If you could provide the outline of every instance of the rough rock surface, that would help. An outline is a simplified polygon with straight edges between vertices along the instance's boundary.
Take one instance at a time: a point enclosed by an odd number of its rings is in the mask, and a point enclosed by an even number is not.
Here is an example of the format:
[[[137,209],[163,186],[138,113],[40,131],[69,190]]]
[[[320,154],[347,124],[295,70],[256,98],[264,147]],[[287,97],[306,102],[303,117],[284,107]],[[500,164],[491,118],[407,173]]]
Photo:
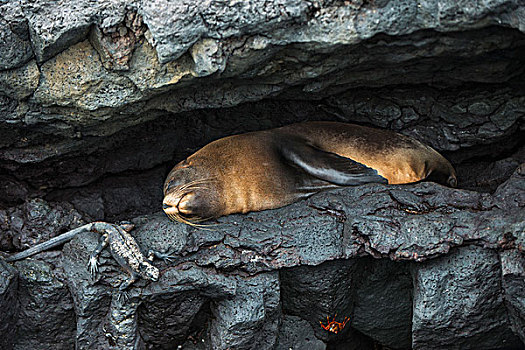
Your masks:
[[[68,231],[85,223],[80,213],[78,213],[70,203],[49,203],[41,199],[36,198],[29,200],[23,204],[16,207],[5,210],[0,210],[0,229],[3,233],[0,237],[0,250],[7,251],[16,249],[23,250],[35,245],[46,241],[58,234]]]
[[[284,316],[282,323],[281,330],[276,348],[281,349],[290,349],[290,348],[318,350],[326,350],[326,344],[320,340],[312,336],[314,330],[307,321],[295,316]]]
[[[323,193],[281,209],[222,218],[211,231],[171,222],[161,214],[136,218],[137,228],[133,233],[142,248],[168,252],[178,257],[171,264],[159,263],[162,278],[156,283],[140,281],[132,288],[128,302],[119,302],[116,288],[126,277],[107,252],[103,254],[101,273],[93,280],[86,267],[86,261],[99,240],[95,233],[80,234],[66,247],[60,265],[73,297],[76,315],[76,345],[80,350],[94,346],[116,349],[171,348],[191,339],[203,339],[206,348],[221,349],[279,348],[277,344],[286,344],[297,330],[285,335],[281,334],[283,327],[292,328],[290,316],[311,330],[300,342],[333,346],[348,343],[371,345],[375,342],[391,348],[437,349],[456,346],[480,349],[508,348],[519,349],[523,344],[521,338],[523,290],[521,260],[511,260],[511,256],[522,258],[525,247],[525,164],[492,195],[453,189],[430,183],[407,186],[368,185]],[[327,333],[318,323],[336,314],[350,317],[350,324],[338,334]],[[17,262],[22,286],[37,266],[44,267],[45,262]],[[64,285],[57,281],[45,303],[50,303]],[[35,291],[47,286],[51,280],[32,279]],[[66,311],[52,318],[71,320],[72,308],[60,307]],[[26,315],[30,306],[22,303],[20,313]],[[71,303],[63,296],[60,302]],[[72,324],[57,321],[57,325]]]
[[[0,2],[0,251],[20,250],[92,220],[136,219],[135,237],[144,250],[151,248],[178,256],[172,264],[156,263],[162,275],[157,283],[139,281],[131,288],[129,301],[120,303],[113,292],[126,276],[107,252],[103,253],[101,272],[94,280],[85,268],[87,257],[98,241],[97,234],[81,234],[61,249],[9,266],[0,259],[0,348],[157,349],[291,349],[392,349],[471,348],[522,349],[525,342],[525,261],[525,144],[525,6],[521,0],[465,1],[441,0],[357,0],[141,1],[86,1],[17,0]],[[324,193],[282,209],[221,218],[211,231],[170,223],[160,212],[163,179],[172,166],[206,143],[228,135],[280,126],[304,120],[333,120],[353,122],[396,130],[429,144],[449,158],[458,171],[460,189],[449,189],[430,183],[402,186],[369,185]],[[322,329],[318,323],[336,315],[336,321],[351,317],[345,329],[335,335]]]
[[[512,250],[510,251],[505,251],[500,253],[503,279],[502,284],[504,292],[505,303],[509,312],[509,319],[512,329],[525,344],[525,269],[525,257],[518,251]]]
[[[236,294],[233,298],[219,301],[215,304],[212,310],[214,318],[211,322],[210,333],[211,347],[215,349],[224,349],[235,348],[242,349],[251,348],[255,345],[260,349],[275,349],[281,318],[280,285],[277,272],[259,274],[252,277],[242,277],[238,279]]]
[[[16,263],[15,266],[20,273],[17,295],[20,304],[17,322],[10,325],[15,326],[16,332],[13,349],[28,349],[45,348],[70,349],[74,347],[75,323],[75,312],[71,294],[57,271],[52,264],[42,261],[29,260]]]
[[[414,313],[412,329],[412,344],[415,349],[476,348],[490,349],[497,348],[519,348],[522,344],[511,331],[507,315],[508,311],[504,308],[501,281],[501,266],[496,252],[473,246],[461,248],[444,257],[435,260],[426,264],[417,265],[414,275],[415,294],[414,299]],[[484,327],[480,328],[479,323],[484,323]]]
[[[18,283],[18,273],[14,268],[0,259],[0,308],[2,311],[0,314],[0,332],[4,335],[0,340],[0,346],[5,349],[11,349],[15,343],[16,327],[14,327],[17,321],[19,312],[19,303],[17,299]]]

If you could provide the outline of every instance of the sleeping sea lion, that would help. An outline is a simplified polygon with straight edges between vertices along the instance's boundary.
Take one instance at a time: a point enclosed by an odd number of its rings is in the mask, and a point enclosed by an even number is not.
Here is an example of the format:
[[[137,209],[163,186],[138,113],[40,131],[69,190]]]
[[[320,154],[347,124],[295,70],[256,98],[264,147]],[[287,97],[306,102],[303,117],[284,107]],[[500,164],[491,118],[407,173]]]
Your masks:
[[[428,179],[454,187],[458,184],[455,171],[449,162],[435,150],[412,138],[391,131],[338,122],[304,122],[264,131],[252,132],[223,138],[208,144],[175,166],[168,175],[164,185],[163,211],[173,220],[194,225],[201,221],[234,213],[243,213],[281,207],[326,189],[372,183],[405,184]]]

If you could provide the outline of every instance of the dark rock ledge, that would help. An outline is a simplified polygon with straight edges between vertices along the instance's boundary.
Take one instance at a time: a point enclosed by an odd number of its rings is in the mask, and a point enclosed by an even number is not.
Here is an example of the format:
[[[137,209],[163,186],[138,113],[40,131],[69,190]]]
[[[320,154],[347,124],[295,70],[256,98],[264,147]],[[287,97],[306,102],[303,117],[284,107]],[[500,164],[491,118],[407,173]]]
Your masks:
[[[86,267],[88,256],[97,243],[97,233],[81,234],[63,248],[63,254],[45,253],[42,260],[28,260],[15,263],[15,269],[0,261],[0,301],[3,349],[27,349],[48,344],[56,348],[165,349],[229,349],[367,349],[379,345],[394,349],[521,349],[525,340],[524,295],[525,284],[525,163],[492,194],[453,189],[430,183],[402,186],[369,185],[326,192],[281,209],[222,218],[207,230],[172,223],[162,214],[137,217],[134,235],[144,250],[151,248],[175,254],[178,258],[171,264],[158,263],[162,277],[155,283],[140,281],[131,290],[131,299],[125,303],[118,303],[113,289],[125,276],[107,252],[103,254],[102,276],[93,281]],[[318,322],[336,314],[352,318],[349,324],[339,335],[321,329]],[[4,325],[16,323],[16,329]]]

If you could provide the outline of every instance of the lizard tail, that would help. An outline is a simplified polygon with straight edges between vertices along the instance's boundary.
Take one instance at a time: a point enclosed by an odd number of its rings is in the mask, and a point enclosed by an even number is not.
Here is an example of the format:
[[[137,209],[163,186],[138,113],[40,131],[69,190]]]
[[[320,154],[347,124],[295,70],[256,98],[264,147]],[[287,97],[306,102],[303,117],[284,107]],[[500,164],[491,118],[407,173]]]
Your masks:
[[[58,246],[70,240],[75,236],[80,233],[86,231],[90,231],[92,225],[91,223],[79,227],[55,237],[54,237],[47,241],[39,244],[30,248],[26,250],[12,255],[5,259],[8,262],[17,261],[44,251],[51,248]]]

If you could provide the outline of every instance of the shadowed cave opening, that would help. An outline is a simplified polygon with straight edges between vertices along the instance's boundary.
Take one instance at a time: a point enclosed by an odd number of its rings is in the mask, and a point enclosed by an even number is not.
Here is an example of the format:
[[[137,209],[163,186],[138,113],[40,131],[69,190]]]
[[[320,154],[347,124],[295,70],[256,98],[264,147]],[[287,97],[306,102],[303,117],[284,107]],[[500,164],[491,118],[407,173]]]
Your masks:
[[[96,153],[88,158],[82,157],[60,160],[60,165],[74,169],[82,169],[82,172],[73,172],[66,178],[60,168],[61,176],[49,177],[50,190],[33,188],[33,195],[37,194],[50,201],[67,201],[73,203],[76,209],[94,219],[114,221],[159,211],[162,200],[162,186],[166,175],[173,166],[206,144],[218,138],[240,133],[268,129],[302,121],[317,120],[341,121],[342,112],[332,107],[326,99],[318,101],[272,99],[223,109],[205,109],[173,115],[168,114],[139,126],[129,128],[112,135],[111,150]],[[523,122],[519,119],[504,132],[487,143],[482,139],[478,139],[475,145],[455,150],[441,150],[442,155],[449,159],[458,172],[459,188],[491,193],[509,177],[519,164],[525,162],[525,131],[520,129]],[[430,122],[426,129],[419,124],[396,130],[417,137],[422,130],[434,135],[441,132]],[[104,163],[103,167],[117,168],[99,176],[95,170],[88,179],[82,168],[95,169],[98,163]],[[375,127],[380,127],[371,121],[365,122],[346,115],[344,121]],[[417,91],[418,87],[401,86],[397,88],[404,92]],[[519,99],[524,105],[518,108],[525,109],[525,89],[520,86],[523,97]],[[56,162],[49,164],[49,171],[54,172]],[[451,97],[458,90],[464,91],[462,86],[453,92],[449,92]],[[345,95],[355,95],[353,91],[346,91]],[[66,187],[53,189],[53,185]],[[428,135],[420,138],[428,141]],[[379,93],[371,89],[370,93]],[[72,186],[68,183],[79,183]]]
[[[32,164],[15,164],[2,162],[4,174],[1,178],[7,181],[1,203],[4,208],[19,206],[29,198],[42,198],[50,202],[68,202],[88,220],[102,220],[111,221],[126,220],[140,215],[161,212],[162,186],[166,175],[175,164],[211,141],[228,135],[277,127],[306,120],[326,120],[352,122],[373,127],[387,127],[416,138],[436,148],[453,164],[458,174],[459,188],[491,193],[512,174],[519,164],[525,162],[525,132],[523,128],[523,114],[525,110],[525,91],[523,74],[504,84],[488,84],[470,83],[444,89],[422,85],[406,85],[383,88],[357,88],[319,100],[271,99],[220,109],[204,109],[176,114],[166,114],[140,125],[129,127],[107,137],[90,137],[87,141],[97,146],[87,154],[69,155]],[[493,126],[498,114],[515,116],[501,128]],[[467,110],[471,105],[493,112],[480,117]],[[388,125],[384,125],[384,120],[369,118],[374,115],[398,115]],[[333,100],[345,102],[343,107],[336,105]],[[428,111],[429,115],[417,114],[417,111]],[[489,130],[480,135],[480,128]]]
[[[0,128],[4,144],[9,144],[0,160],[0,177],[5,185],[0,188],[0,210],[24,203],[27,198],[43,198],[48,201],[69,202],[89,219],[114,221],[160,210],[164,178],[172,166],[206,144],[218,138],[238,133],[267,129],[307,120],[334,120],[390,129],[406,134],[432,146],[450,160],[458,172],[460,188],[484,192],[493,192],[524,159],[525,69],[525,36],[516,30],[497,27],[488,28],[461,32],[442,33],[426,30],[394,38],[380,33],[362,44],[344,46],[320,56],[312,54],[307,46],[291,45],[275,54],[275,60],[301,56],[312,67],[329,64],[348,55],[348,66],[333,69],[305,85],[288,87],[274,97],[224,108],[198,108],[187,112],[171,113],[154,107],[138,115],[121,110],[117,121],[127,116],[136,120],[154,119],[129,126],[109,127],[109,135],[103,122],[87,128],[82,138],[73,130],[38,123],[14,130]],[[45,145],[58,147],[58,156],[49,155]],[[66,112],[60,107],[49,106],[46,113]],[[232,85],[249,82],[249,78],[245,80],[232,80]],[[441,55],[433,51],[446,46]],[[407,51],[414,56],[406,60]],[[168,92],[164,99],[172,100]]]
[[[0,127],[0,133],[3,137],[0,178],[5,186],[0,187],[0,224],[7,234],[0,239],[0,251],[20,251],[27,242],[18,234],[31,226],[46,227],[51,220],[59,221],[57,234],[67,230],[40,199],[57,206],[59,212],[68,213],[67,222],[102,220],[111,222],[161,212],[162,186],[166,175],[175,164],[213,140],[238,133],[268,129],[302,121],[315,120],[341,121],[398,131],[432,146],[450,160],[457,172],[459,189],[491,194],[525,161],[525,35],[515,30],[498,27],[490,28],[453,33],[422,31],[395,38],[379,34],[361,44],[346,46],[324,55],[309,52],[307,45],[290,45],[275,55],[276,59],[293,58],[314,69],[318,66],[336,64],[341,57],[349,56],[347,66],[334,69],[306,84],[287,87],[278,93],[255,102],[244,102],[233,106],[201,108],[175,113],[167,111],[159,100],[172,98],[169,92],[156,98],[159,103],[134,115],[133,108],[113,112],[115,125],[130,116],[135,118],[133,122],[110,126],[111,132],[104,133],[104,122],[84,128],[82,137],[76,137],[78,125],[56,134],[57,125],[50,126],[37,123],[15,131]],[[382,345],[368,336],[383,340],[381,344],[395,344],[400,348],[409,348],[412,322],[412,297],[417,273],[413,269],[420,264],[361,258],[327,262],[317,266],[300,266],[280,270],[284,333],[301,334],[299,327],[306,327],[308,337],[326,342],[328,349],[349,349],[343,337],[336,338],[321,331],[318,322],[336,308],[364,318],[351,321],[361,323],[348,337],[356,348],[377,348]],[[167,335],[155,328],[160,308],[167,301],[160,297],[151,298],[139,311],[139,323],[144,341],[153,348],[198,341],[213,315],[214,302],[190,291],[167,296],[174,309],[166,310],[166,325],[185,323],[187,328],[173,330]],[[381,328],[365,329],[370,324],[377,326],[379,318],[384,318],[385,324],[399,324],[398,339],[382,339]],[[372,298],[385,304],[384,315],[367,314],[366,306]],[[248,87],[252,78],[248,71],[247,78],[231,78],[232,86]],[[195,319],[185,320],[184,308],[197,308]],[[51,105],[45,113],[60,115],[66,108]],[[439,55],[440,44],[459,47]],[[48,154],[47,145],[57,146],[60,154],[55,156]],[[312,285],[308,278],[326,282],[312,286],[320,289],[311,295]],[[408,47],[412,49],[413,59],[401,59]],[[430,43],[430,49],[418,47],[411,42]],[[295,61],[289,59],[287,73],[293,72]],[[393,302],[403,305],[389,310]],[[5,105],[16,107],[9,99]],[[373,323],[363,317],[376,318]],[[179,295],[184,305],[177,304]]]

